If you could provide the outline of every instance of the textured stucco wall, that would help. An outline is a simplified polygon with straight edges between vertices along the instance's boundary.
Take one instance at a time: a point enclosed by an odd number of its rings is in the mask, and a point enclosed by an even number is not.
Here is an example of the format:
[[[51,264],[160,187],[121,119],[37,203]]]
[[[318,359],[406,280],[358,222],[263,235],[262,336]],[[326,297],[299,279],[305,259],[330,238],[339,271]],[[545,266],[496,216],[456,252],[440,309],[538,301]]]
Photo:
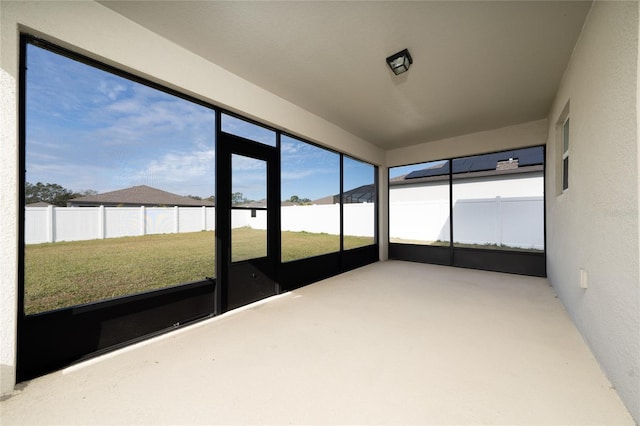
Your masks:
[[[5,69],[5,60],[17,58],[6,58],[12,52],[6,52],[3,46],[0,50],[0,196],[0,395],[12,391],[15,380],[15,349],[17,321],[15,308],[16,304],[17,274],[18,199],[17,184],[18,179],[17,168],[17,101],[16,92],[17,73],[15,69]],[[0,31],[0,40],[4,40],[6,35],[6,29],[3,22]]]
[[[636,421],[640,423],[640,303],[638,191],[639,187],[637,102],[638,90],[638,26],[639,4],[635,2],[596,2],[591,10],[564,76],[549,116],[549,131],[547,155],[547,258],[549,279],[600,364]],[[567,104],[570,120],[569,189],[563,194],[558,183],[561,179],[559,121]],[[587,272],[587,290],[580,288],[580,268]]]
[[[11,391],[14,385],[15,355],[17,271],[18,246],[17,239],[18,185],[17,100],[19,32],[24,31],[47,39],[58,44],[177,90],[266,123],[377,165],[384,164],[384,154],[382,150],[322,119],[244,80],[137,25],[99,4],[89,1],[34,2],[26,1],[0,1],[1,36],[0,103],[0,214],[0,358],[1,365],[0,390],[3,394]]]

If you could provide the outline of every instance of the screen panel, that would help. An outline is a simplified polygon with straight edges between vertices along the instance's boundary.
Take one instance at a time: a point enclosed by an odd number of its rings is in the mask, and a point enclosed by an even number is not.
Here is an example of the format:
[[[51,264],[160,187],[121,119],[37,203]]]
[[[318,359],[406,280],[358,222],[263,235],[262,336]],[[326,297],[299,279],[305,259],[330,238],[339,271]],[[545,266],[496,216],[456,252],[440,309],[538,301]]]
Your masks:
[[[449,197],[449,172],[448,161],[444,160],[389,168],[389,234],[391,243],[427,245],[434,246],[448,246],[450,239]]]
[[[286,262],[340,251],[340,155],[336,153],[284,135],[281,140],[281,214],[282,262]]]
[[[345,156],[343,156],[343,190],[342,194],[343,206],[343,248],[347,250],[365,246],[375,244],[376,192],[375,176],[376,168],[370,164]]]
[[[27,315],[134,294],[214,277],[215,114],[211,109],[149,86],[111,73],[28,42],[26,46],[27,67],[26,78],[25,144],[24,311]]]

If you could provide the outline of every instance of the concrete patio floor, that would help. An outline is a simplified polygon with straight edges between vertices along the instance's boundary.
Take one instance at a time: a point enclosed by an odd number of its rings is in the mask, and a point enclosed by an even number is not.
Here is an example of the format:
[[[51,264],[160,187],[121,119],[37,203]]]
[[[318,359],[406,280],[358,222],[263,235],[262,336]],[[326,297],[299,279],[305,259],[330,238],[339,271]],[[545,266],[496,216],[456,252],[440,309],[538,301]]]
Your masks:
[[[395,261],[377,263],[235,311],[22,384],[17,392],[0,404],[2,425],[24,424],[367,424],[635,424],[545,279]]]

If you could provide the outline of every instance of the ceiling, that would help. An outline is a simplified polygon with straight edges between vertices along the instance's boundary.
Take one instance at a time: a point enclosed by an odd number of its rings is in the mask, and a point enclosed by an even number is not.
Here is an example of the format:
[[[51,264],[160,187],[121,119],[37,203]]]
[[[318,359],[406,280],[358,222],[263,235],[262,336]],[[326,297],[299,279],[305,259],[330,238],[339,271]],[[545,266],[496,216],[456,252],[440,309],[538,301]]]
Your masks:
[[[241,77],[299,106],[384,149],[399,147],[531,121],[546,117],[591,4],[579,1],[415,2],[381,1],[100,1],[103,5]],[[415,62],[407,73],[395,77],[384,62],[386,57],[408,47]]]

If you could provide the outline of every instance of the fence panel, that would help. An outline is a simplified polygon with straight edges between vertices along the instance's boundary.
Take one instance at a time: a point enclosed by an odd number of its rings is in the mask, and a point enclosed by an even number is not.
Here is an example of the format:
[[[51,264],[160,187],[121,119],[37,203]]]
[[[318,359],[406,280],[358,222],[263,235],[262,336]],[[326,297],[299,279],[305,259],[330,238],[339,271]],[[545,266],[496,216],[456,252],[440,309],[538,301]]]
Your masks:
[[[139,207],[130,207],[114,208],[106,207],[104,212],[105,216],[105,238],[113,238],[129,236],[136,236],[143,235],[144,231],[142,214],[144,214]]]
[[[501,238],[502,244],[513,247],[531,248],[540,250],[544,250],[544,206],[542,197],[524,197],[522,198],[509,198],[501,200],[502,216],[502,234]]]
[[[351,203],[344,205],[344,236],[352,236],[373,237],[375,232],[375,218],[374,203],[361,203],[359,204]]]
[[[500,225],[499,210],[494,199],[480,199],[478,200],[457,200],[454,205],[453,210],[454,238],[454,243],[473,244],[486,244],[490,243],[499,244],[499,236],[498,229]]]
[[[204,207],[186,207],[178,209],[178,229],[180,233],[189,232],[196,232],[204,230],[206,227],[206,215]]]
[[[52,223],[53,207],[27,207],[25,213],[25,240],[26,244],[36,244],[40,243],[53,242],[53,236],[50,235]]]
[[[146,208],[146,215],[145,234],[163,234],[176,232],[176,218],[174,208],[154,207]]]
[[[448,207],[449,205],[448,200],[430,200],[428,201],[410,201],[394,202],[389,209],[393,210],[390,214],[389,231],[391,239],[397,239],[430,242],[439,241],[449,241],[449,227],[448,220],[449,214]]]
[[[103,232],[99,207],[75,208],[71,208],[55,207],[53,217],[54,241],[70,241],[89,240],[102,238]]]
[[[339,235],[340,229],[339,204],[333,204],[329,205],[315,205],[287,206],[281,208],[281,228],[283,231],[321,233]]]
[[[213,207],[207,207],[205,211],[206,211],[206,225],[205,230],[206,230],[210,231],[215,230],[215,208]]]

